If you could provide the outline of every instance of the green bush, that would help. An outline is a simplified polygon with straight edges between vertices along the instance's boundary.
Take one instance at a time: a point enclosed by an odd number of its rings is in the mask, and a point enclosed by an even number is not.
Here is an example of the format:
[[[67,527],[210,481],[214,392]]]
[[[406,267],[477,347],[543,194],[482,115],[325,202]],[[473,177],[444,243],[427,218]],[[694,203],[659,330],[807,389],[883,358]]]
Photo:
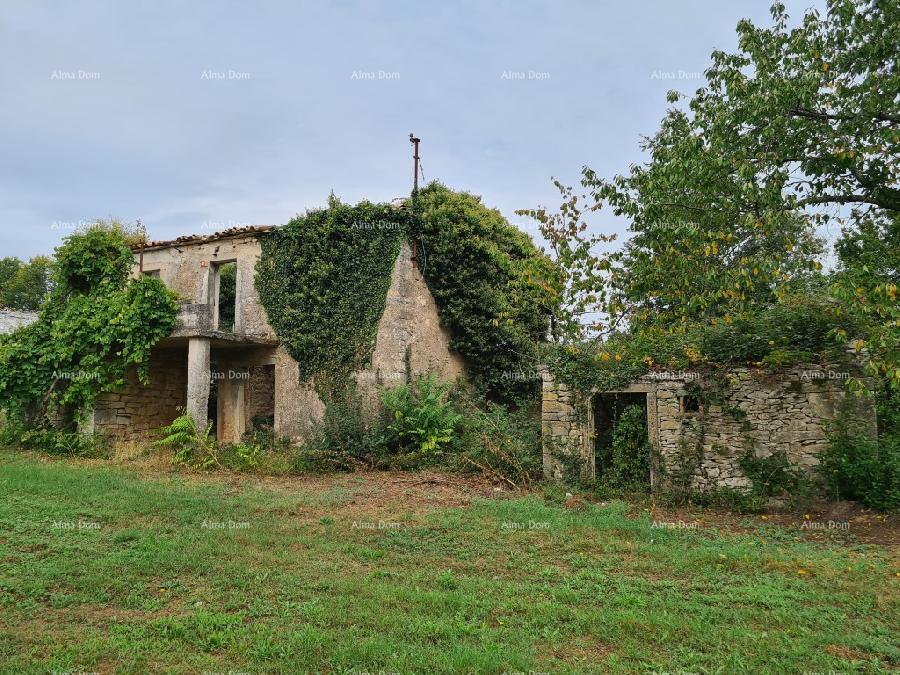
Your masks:
[[[543,467],[541,429],[540,417],[527,408],[513,409],[503,405],[477,400],[459,391],[455,397],[455,408],[461,416],[452,446],[453,453],[450,457],[450,467],[465,472],[478,471],[495,480],[519,487],[528,486],[541,478]]]
[[[29,428],[15,421],[9,421],[0,425],[0,446],[15,449],[26,449],[50,454],[96,458],[104,458],[109,456],[109,446],[104,437],[99,434],[89,434],[55,429],[35,428]]]
[[[820,461],[819,470],[826,482],[833,498],[857,500],[870,507],[882,510],[892,510],[900,508],[900,434],[892,433],[883,434],[875,441],[858,438],[849,433],[842,431],[832,436],[829,448],[819,456]]]
[[[651,448],[646,425],[646,411],[643,406],[634,404],[625,407],[614,423],[609,446],[603,456],[597,458],[598,468],[602,468],[602,472],[599,476],[599,481],[606,486],[624,490],[645,491],[649,488],[649,479]]]
[[[783,450],[774,452],[764,457],[757,457],[752,451],[740,458],[739,464],[743,472],[751,482],[754,490],[762,497],[769,497],[779,495],[792,490],[795,486],[798,479],[798,473],[792,469],[786,454]]]
[[[219,450],[218,456],[222,466],[232,471],[283,475],[292,472],[294,456],[299,450],[291,445],[289,440],[274,434],[269,424],[249,430],[238,443],[223,445]]]
[[[449,396],[450,385],[440,384],[434,374],[414,378],[411,382],[383,390],[381,396],[387,414],[385,448],[392,457],[391,464],[409,467],[436,461],[445,446],[453,440],[456,427],[462,416],[455,411]]]
[[[172,462],[196,468],[203,468],[222,467],[219,456],[215,437],[212,432],[212,422],[208,423],[204,431],[198,430],[193,419],[189,414],[183,414],[161,430],[162,438],[154,443],[155,446],[174,448],[175,452]]]
[[[368,419],[364,413],[362,399],[352,386],[342,388],[341,396],[327,401],[324,416],[314,436],[297,450],[293,460],[293,471],[300,473],[317,473],[333,471],[351,471],[359,466],[372,467],[385,452],[385,433],[380,418]]]
[[[792,467],[785,451],[778,450],[765,457],[758,457],[751,451],[740,458],[739,465],[752,484],[751,493],[764,503],[772,497],[785,497],[792,508],[806,508],[817,490],[817,486],[800,470]]]

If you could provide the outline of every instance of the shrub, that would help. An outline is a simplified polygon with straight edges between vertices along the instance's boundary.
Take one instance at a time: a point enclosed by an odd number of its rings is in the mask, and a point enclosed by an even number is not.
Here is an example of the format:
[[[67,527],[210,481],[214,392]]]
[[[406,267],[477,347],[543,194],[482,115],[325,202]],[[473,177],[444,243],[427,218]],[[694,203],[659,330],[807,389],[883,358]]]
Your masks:
[[[383,426],[380,419],[366,419],[361,398],[354,388],[348,387],[342,389],[341,397],[327,400],[324,417],[313,437],[298,449],[292,461],[293,470],[298,473],[317,473],[333,471],[350,471],[359,466],[373,466],[385,452],[384,446],[385,440]]]
[[[765,457],[758,457],[751,451],[740,458],[739,465],[752,484],[751,493],[763,503],[773,497],[786,497],[792,507],[807,506],[816,490],[812,481],[801,471],[792,467],[785,451],[778,450]]]
[[[820,461],[819,470],[825,480],[831,494],[836,499],[846,499],[857,500],[870,507],[883,510],[900,509],[900,434],[892,433],[884,434],[874,441],[854,437],[849,433],[842,431],[832,436],[829,448],[819,456]]]
[[[625,490],[644,491],[649,488],[649,477],[651,450],[646,424],[646,410],[640,405],[630,405],[623,409],[613,425],[610,444],[605,457],[599,459],[598,464],[606,468],[600,477],[600,482],[607,486]]]
[[[499,482],[503,482],[515,487],[529,486],[541,477],[543,465],[540,418],[524,408],[515,410],[503,405],[476,400],[460,391],[455,398],[455,406],[461,417],[453,443],[452,468],[464,471],[478,471]]]
[[[462,416],[455,411],[449,396],[450,385],[438,383],[436,375],[415,377],[410,383],[383,390],[381,397],[387,413],[386,436],[386,451],[393,456],[392,464],[409,467],[433,461],[442,453],[442,448],[453,440],[455,429]]]
[[[0,446],[16,449],[24,449],[58,455],[98,458],[104,458],[109,456],[109,447],[105,439],[99,434],[86,434],[77,432],[39,428],[30,429],[14,421],[8,421],[0,426]]]
[[[192,467],[205,469],[214,466],[222,467],[219,458],[216,440],[212,434],[212,422],[207,424],[206,428],[202,433],[198,430],[192,417],[187,414],[183,414],[161,430],[163,438],[155,442],[155,446],[171,447],[175,449],[175,454],[172,460],[173,464],[181,464]]]

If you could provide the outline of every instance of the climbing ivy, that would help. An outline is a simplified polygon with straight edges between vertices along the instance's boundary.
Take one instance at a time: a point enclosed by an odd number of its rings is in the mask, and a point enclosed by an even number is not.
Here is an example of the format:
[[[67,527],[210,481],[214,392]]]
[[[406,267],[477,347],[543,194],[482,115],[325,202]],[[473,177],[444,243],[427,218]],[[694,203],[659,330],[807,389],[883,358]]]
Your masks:
[[[547,341],[550,330],[550,317],[559,300],[562,280],[557,266],[536,247],[528,236],[507,222],[500,212],[484,205],[479,197],[465,192],[455,192],[434,181],[415,196],[414,241],[421,250],[420,259],[424,277],[437,304],[442,321],[451,331],[451,344],[467,361],[473,383],[490,396],[503,400],[515,400],[534,396],[541,387],[536,367],[540,361],[538,346]]]
[[[411,217],[409,211],[382,204],[363,202],[355,206],[345,205],[332,196],[326,209],[314,210],[298,217],[261,239],[262,255],[256,267],[256,287],[270,322],[290,355],[298,362],[302,380],[314,379],[319,394],[334,394],[346,382],[350,374],[366,366],[374,349],[378,323],[383,313],[392,270]]]
[[[256,286],[272,326],[291,356],[299,363],[301,379],[314,381],[319,394],[333,394],[347,381],[350,374],[365,367],[370,360],[395,261],[404,238],[416,247],[418,264],[437,305],[442,323],[450,330],[452,347],[466,359],[473,382],[483,391],[507,401],[538,392],[537,344],[547,339],[550,309],[558,295],[559,276],[553,263],[534,246],[530,239],[473,195],[455,192],[433,182],[403,207],[364,202],[352,207],[332,197],[327,208],[306,213],[262,239],[262,255],[256,269]]]
[[[155,344],[174,329],[177,310],[176,296],[157,279],[149,277],[128,280],[134,259],[121,228],[99,224],[67,237],[57,251],[52,271],[54,286],[36,322],[0,339],[0,407],[15,421],[25,421],[35,427],[49,426],[51,416],[70,423],[81,413],[91,409],[99,393],[114,390],[124,385],[128,370],[136,366],[141,381],[147,382],[150,351]]]

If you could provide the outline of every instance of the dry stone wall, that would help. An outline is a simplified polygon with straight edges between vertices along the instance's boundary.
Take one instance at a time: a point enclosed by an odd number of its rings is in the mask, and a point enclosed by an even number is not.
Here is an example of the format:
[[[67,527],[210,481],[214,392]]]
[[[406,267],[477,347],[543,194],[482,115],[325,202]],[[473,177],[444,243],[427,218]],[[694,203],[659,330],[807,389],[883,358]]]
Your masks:
[[[153,350],[150,363],[150,384],[146,386],[140,383],[134,370],[128,374],[126,385],[118,392],[102,394],[98,400],[93,416],[93,428],[101,432],[115,443],[146,442],[156,430],[171,423],[180,413],[180,409],[186,405],[187,376],[186,353],[182,350]]]
[[[851,375],[845,367],[804,365],[775,372],[769,372],[748,368],[732,368],[723,374],[651,372],[627,390],[645,392],[648,398],[648,430],[657,451],[662,481],[686,473],[691,487],[700,490],[720,488],[747,489],[752,484],[741,468],[741,459],[747,455],[765,457],[783,451],[792,466],[809,474],[819,462],[818,454],[827,448],[827,426],[842,410],[855,426],[858,436],[873,438],[877,433],[874,407],[870,399],[848,396],[846,382]],[[594,462],[593,423],[588,399],[575,395],[545,372],[542,410],[545,474],[556,479],[563,475],[563,466],[554,459],[552,448],[563,444],[580,449],[586,462]],[[691,411],[691,397],[699,404],[699,410]],[[593,476],[594,465],[586,464],[584,470]],[[698,390],[707,395],[694,396]]]
[[[542,412],[543,464],[545,478],[558,480],[566,477],[567,470],[575,461],[581,464],[583,473],[593,475],[593,449],[590,444],[590,411],[583,401],[579,403],[576,396],[565,383],[555,380],[547,369],[542,369]]]

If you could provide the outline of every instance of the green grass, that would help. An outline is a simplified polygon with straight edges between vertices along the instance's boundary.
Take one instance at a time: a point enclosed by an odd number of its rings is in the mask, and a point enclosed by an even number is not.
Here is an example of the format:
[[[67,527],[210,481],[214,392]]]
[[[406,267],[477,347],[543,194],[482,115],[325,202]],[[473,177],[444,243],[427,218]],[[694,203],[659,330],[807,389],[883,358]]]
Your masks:
[[[472,507],[415,509],[390,515],[401,526],[378,528],[377,500],[339,486],[316,493],[278,489],[238,489],[217,479],[202,481],[142,476],[122,469],[41,461],[34,455],[0,452],[0,661],[3,672],[91,671],[108,672],[292,672],[305,671],[493,672],[514,671],[591,672],[887,672],[899,667],[897,577],[889,552],[882,547],[806,544],[770,527],[743,536],[708,530],[651,529],[649,520],[628,518],[624,502],[571,513],[536,496],[476,502]],[[75,523],[75,529],[53,527],[61,522]]]

